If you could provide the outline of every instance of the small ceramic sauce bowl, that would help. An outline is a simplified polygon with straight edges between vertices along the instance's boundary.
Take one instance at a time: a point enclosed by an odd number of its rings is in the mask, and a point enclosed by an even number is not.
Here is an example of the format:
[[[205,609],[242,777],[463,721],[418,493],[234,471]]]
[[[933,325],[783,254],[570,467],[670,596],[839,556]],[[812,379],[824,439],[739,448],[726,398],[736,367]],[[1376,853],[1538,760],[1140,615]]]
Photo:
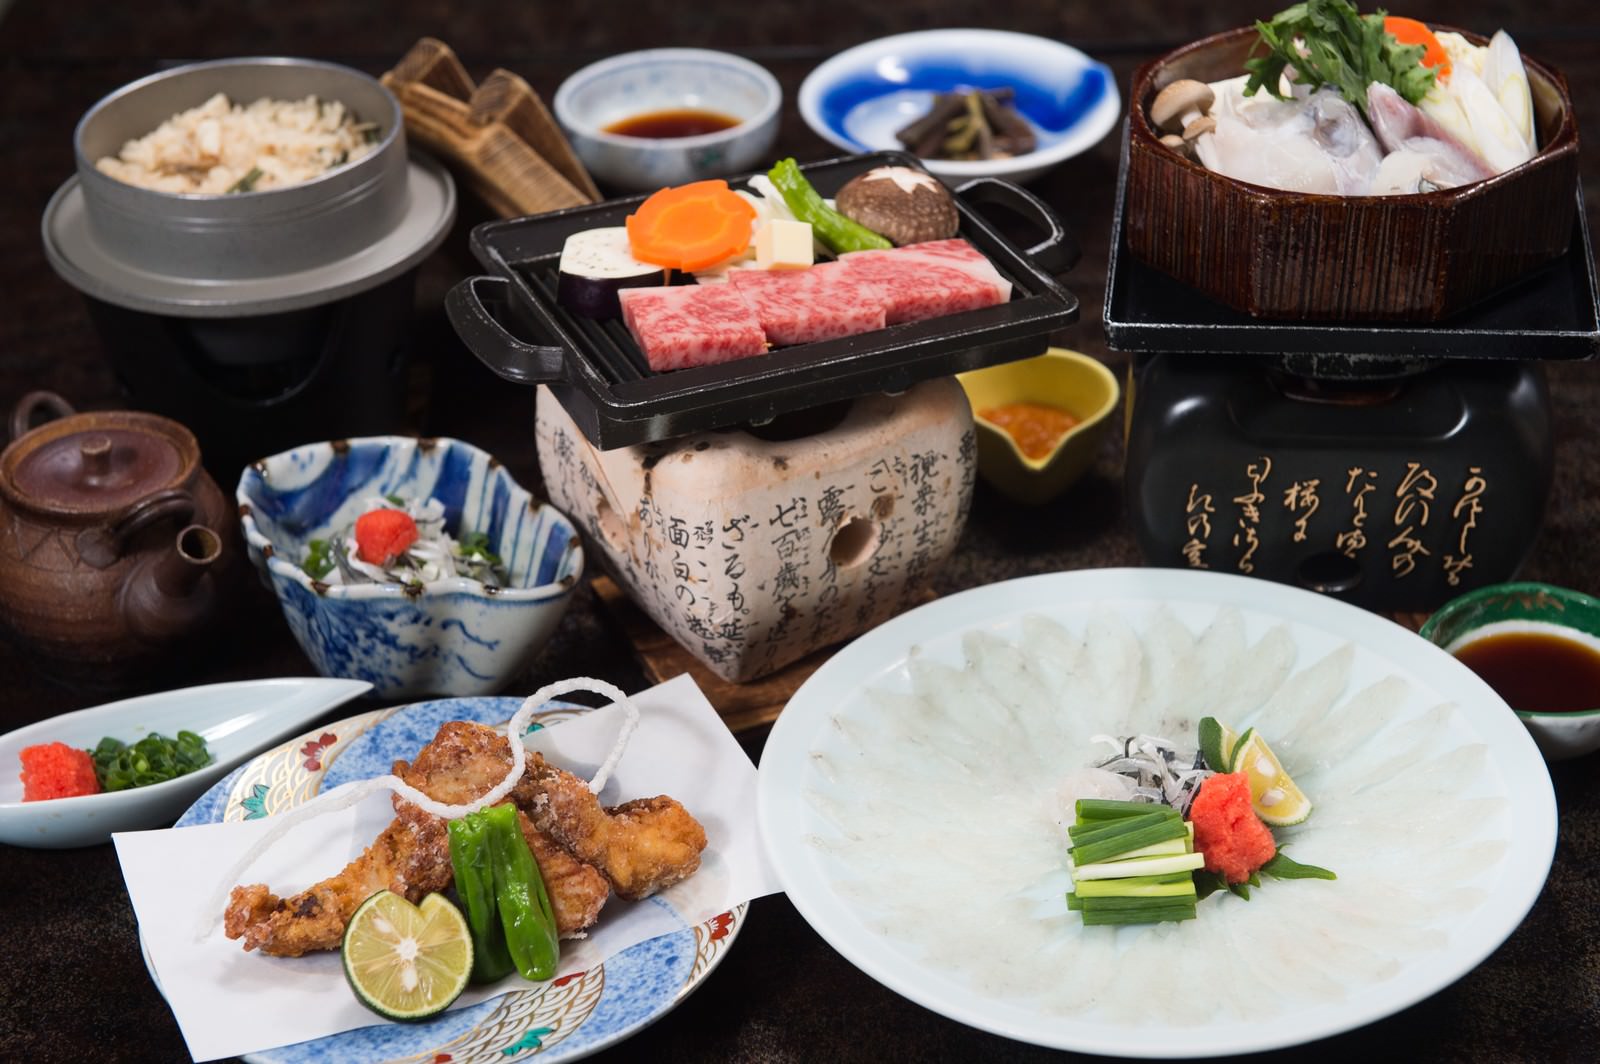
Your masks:
[[[1546,633],[1600,653],[1600,600],[1579,592],[1541,583],[1525,582],[1493,585],[1456,598],[1431,615],[1419,634],[1453,654],[1474,642],[1507,633]],[[1592,708],[1574,711],[1544,712],[1516,710],[1547,760],[1560,760],[1588,754],[1600,748],[1600,697]]]
[[[782,93],[777,80],[761,66],[732,54],[700,49],[655,49],[617,55],[580,69],[561,84],[554,98],[554,113],[580,159],[598,180],[618,188],[646,191],[770,166],[768,155],[777,133]],[[704,110],[739,120],[737,124],[724,130],[684,137],[650,138],[608,132],[606,127],[644,115],[671,110]]]
[[[244,471],[236,495],[248,552],[276,594],[294,636],[320,673],[369,681],[376,697],[465,696],[495,693],[513,681],[555,630],[583,570],[583,553],[576,529],[561,511],[532,497],[491,455],[459,440],[385,436],[310,444],[261,460]],[[464,577],[443,578],[410,589],[398,583],[329,584],[312,578],[302,567],[310,541],[344,533],[379,495],[418,500],[437,499],[445,506],[444,530],[459,540],[466,531],[482,532],[509,572],[509,586],[497,589]]]
[[[1024,183],[1097,144],[1115,125],[1122,109],[1115,78],[1109,68],[1060,41],[1015,32],[977,29],[941,29],[900,34],[868,42],[839,53],[814,69],[802,84],[797,100],[802,118],[815,133],[846,151],[906,150],[895,134],[928,112],[937,93],[978,89],[1014,89],[1016,108],[1035,133],[1036,150],[1011,157],[982,160],[924,160],[924,166],[953,185],[977,177],[996,177]]]
[[[1072,351],[1052,347],[1045,355],[957,374],[972,407],[978,438],[978,470],[983,479],[1007,497],[1025,504],[1045,503],[1075,483],[1093,463],[1121,393],[1115,376],[1097,359]],[[1043,458],[1028,458],[1011,434],[985,419],[980,412],[1013,402],[1030,402],[1059,408],[1078,420]]]

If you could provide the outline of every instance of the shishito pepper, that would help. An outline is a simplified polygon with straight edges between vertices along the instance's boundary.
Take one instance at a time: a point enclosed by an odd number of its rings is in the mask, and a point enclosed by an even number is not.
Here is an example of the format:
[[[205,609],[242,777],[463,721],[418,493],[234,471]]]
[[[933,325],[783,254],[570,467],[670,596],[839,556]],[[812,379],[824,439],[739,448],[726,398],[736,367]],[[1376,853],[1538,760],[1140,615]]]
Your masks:
[[[835,254],[864,250],[888,249],[894,247],[891,241],[829,207],[821,196],[805,177],[793,158],[785,158],[769,171],[768,176],[797,220],[811,224],[815,235]]]
[[[559,945],[555,917],[539,868],[520,829],[515,805],[505,804],[483,811],[495,871],[496,901],[507,947],[518,971],[527,979],[541,981],[554,977],[559,959]]]
[[[449,850],[455,879],[455,887],[471,933],[474,949],[474,961],[470,980],[476,984],[496,981],[513,971],[515,966],[509,952],[497,908],[495,865],[486,821],[487,811],[480,811],[449,822],[448,827]]]

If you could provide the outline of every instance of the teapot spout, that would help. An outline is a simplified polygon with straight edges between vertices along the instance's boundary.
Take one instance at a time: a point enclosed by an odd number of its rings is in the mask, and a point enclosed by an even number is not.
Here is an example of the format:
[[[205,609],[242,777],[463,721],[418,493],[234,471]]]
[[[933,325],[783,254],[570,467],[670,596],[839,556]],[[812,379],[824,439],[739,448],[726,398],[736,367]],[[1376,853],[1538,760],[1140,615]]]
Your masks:
[[[151,559],[130,573],[122,592],[122,608],[130,628],[144,640],[159,641],[182,634],[202,622],[210,612],[215,595],[213,580],[208,579],[212,567],[222,555],[222,539],[214,530],[194,523],[179,531],[171,549]]]

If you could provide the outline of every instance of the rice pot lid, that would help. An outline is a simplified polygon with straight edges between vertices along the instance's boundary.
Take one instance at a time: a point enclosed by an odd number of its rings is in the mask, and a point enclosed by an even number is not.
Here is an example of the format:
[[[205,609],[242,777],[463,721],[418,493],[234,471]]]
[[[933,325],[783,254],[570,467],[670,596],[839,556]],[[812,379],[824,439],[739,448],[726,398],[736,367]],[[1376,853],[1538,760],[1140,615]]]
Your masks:
[[[39,514],[77,518],[115,514],[157,492],[181,486],[193,476],[201,457],[196,439],[184,426],[156,415],[130,411],[79,413],[41,426],[16,439],[0,456],[0,492],[8,502]]]

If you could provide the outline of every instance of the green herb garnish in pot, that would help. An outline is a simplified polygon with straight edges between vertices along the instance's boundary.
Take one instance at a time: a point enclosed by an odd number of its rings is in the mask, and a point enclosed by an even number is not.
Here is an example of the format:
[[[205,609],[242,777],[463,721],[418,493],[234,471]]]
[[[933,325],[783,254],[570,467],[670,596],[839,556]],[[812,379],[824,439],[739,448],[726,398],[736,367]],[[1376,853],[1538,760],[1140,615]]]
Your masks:
[[[94,762],[96,774],[104,791],[115,791],[159,783],[193,772],[211,763],[212,757],[202,737],[192,731],[180,730],[175,740],[153,733],[130,745],[111,737],[104,737],[90,754]]]
[[[1313,90],[1328,84],[1365,115],[1367,104],[1367,86],[1376,80],[1389,86],[1410,103],[1417,104],[1435,83],[1435,70],[1420,64],[1426,49],[1422,45],[1404,46],[1384,28],[1385,10],[1364,16],[1347,0],[1307,0],[1278,12],[1269,22],[1255,22],[1262,43],[1268,50],[1265,55],[1254,55],[1243,64],[1250,75],[1243,93],[1251,97],[1261,88],[1280,100],[1279,82],[1286,69],[1292,69],[1294,82]]]

